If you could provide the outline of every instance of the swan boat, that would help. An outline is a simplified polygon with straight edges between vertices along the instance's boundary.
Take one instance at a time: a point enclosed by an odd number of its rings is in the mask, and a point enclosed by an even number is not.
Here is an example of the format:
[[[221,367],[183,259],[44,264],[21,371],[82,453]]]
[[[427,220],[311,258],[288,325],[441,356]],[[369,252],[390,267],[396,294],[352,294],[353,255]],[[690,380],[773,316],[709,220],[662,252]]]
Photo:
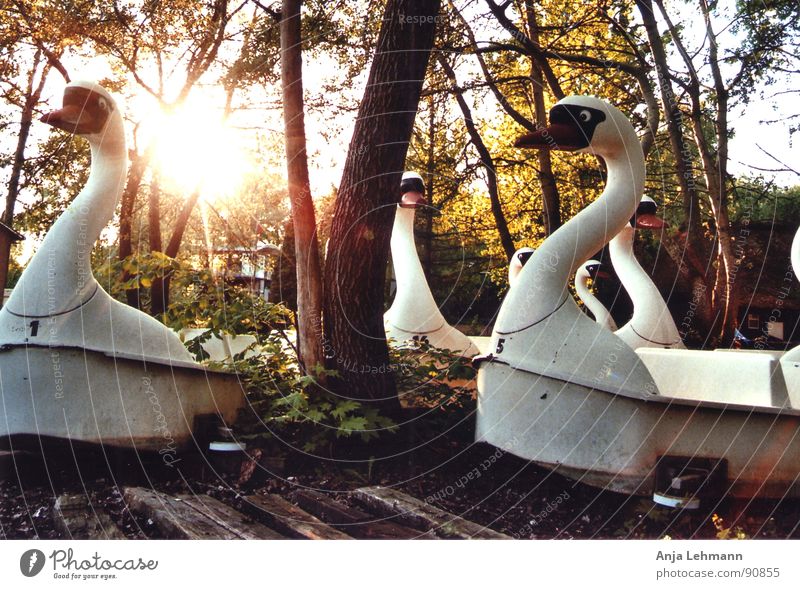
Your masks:
[[[42,122],[88,139],[91,149],[91,171],[86,185],[49,230],[0,313],[0,444],[18,447],[30,443],[38,448],[46,438],[165,452],[189,445],[202,421],[232,423],[245,399],[236,375],[210,370],[195,362],[176,333],[148,315],[113,299],[95,279],[90,264],[92,248],[114,213],[126,179],[127,151],[123,119],[118,106],[107,90],[92,82],[71,82],[64,91],[62,108],[43,117]]]
[[[602,275],[602,265],[600,261],[592,259],[587,261],[580,266],[575,274],[574,284],[576,293],[586,307],[592,314],[596,322],[611,331],[617,331],[617,326],[609,311],[602,303],[591,291],[589,285],[590,280],[594,281]]]
[[[622,230],[633,215],[643,193],[645,174],[644,156],[636,132],[625,115],[607,102],[593,97],[575,96],[560,100],[549,112],[549,126],[519,139],[516,146],[594,153],[605,159],[609,175],[602,195],[549,237],[531,257],[502,304],[492,336],[490,353],[474,359],[478,367],[478,402],[476,438],[589,485],[635,495],[652,495],[657,502],[692,508],[702,496],[775,497],[800,496],[800,395],[783,379],[800,381],[800,361],[784,373],[770,356],[649,348],[634,349],[580,311],[567,286],[577,267]]]
[[[609,252],[613,266],[623,286],[626,290],[633,304],[633,315],[627,323],[616,331],[616,335],[622,339],[633,349],[645,347],[666,348],[684,348],[678,329],[666,304],[658,289],[636,259],[633,246],[636,229],[661,229],[664,225],[663,221],[656,216],[657,206],[653,199],[644,195],[637,206],[635,214],[622,230],[609,242]]]
[[[612,331],[634,350],[644,347],[667,348],[684,348],[680,335],[669,310],[658,289],[636,259],[632,245],[636,229],[661,229],[664,225],[663,220],[656,216],[657,206],[652,198],[644,195],[638,204],[635,214],[621,232],[614,237],[609,244],[610,257],[619,278],[633,304],[633,316],[623,327],[618,329],[605,306],[588,289],[588,280],[600,270],[599,262],[592,260],[586,262],[578,268],[575,277],[575,288],[578,295],[600,324]]]
[[[470,338],[449,324],[442,315],[432,295],[417,253],[414,236],[415,209],[425,204],[425,187],[421,176],[412,172],[405,172],[401,182],[401,201],[397,206],[390,244],[397,288],[392,305],[383,317],[387,337],[402,345],[410,341],[426,342],[437,348],[447,349],[463,356],[474,356],[480,351]]]

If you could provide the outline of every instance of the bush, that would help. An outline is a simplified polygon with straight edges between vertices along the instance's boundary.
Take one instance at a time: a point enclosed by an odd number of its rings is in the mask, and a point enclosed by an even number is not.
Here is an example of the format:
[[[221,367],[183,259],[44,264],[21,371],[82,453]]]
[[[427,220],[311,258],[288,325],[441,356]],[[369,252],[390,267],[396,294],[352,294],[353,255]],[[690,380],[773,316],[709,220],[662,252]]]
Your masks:
[[[248,334],[256,336],[255,355],[248,349],[237,355],[232,363],[208,365],[237,372],[247,395],[248,407],[237,424],[240,437],[297,448],[304,452],[331,454],[336,443],[343,438],[369,442],[396,432],[397,426],[393,420],[367,404],[338,396],[317,386],[315,378],[301,374],[291,329],[294,324],[294,314],[281,304],[270,303],[243,287],[225,283],[207,269],[197,270],[159,253],[132,256],[122,262],[114,261],[104,268],[113,295],[123,300],[126,289],[141,288],[144,295],[155,279],[171,275],[171,296],[169,308],[159,319],[177,331],[184,328],[205,328],[203,335],[184,342],[199,362],[209,360],[201,345],[215,334]],[[475,408],[475,392],[469,385],[476,373],[467,360],[424,344],[411,348],[391,349],[391,358],[403,404],[423,411],[428,416],[418,434],[435,435],[472,416]],[[338,373],[317,366],[315,376],[335,377]],[[129,279],[121,281],[124,270]]]

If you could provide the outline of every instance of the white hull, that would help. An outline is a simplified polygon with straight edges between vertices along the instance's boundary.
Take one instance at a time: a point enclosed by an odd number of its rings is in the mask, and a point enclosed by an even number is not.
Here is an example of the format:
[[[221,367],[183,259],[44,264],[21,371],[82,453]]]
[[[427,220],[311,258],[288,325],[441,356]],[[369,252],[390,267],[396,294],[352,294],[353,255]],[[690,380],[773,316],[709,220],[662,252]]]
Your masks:
[[[212,371],[191,363],[114,356],[78,348],[13,347],[0,350],[0,440],[25,436],[46,437],[148,451],[168,452],[191,445],[196,419],[217,415],[228,426],[235,421],[238,410],[244,406],[245,397],[236,375]]]
[[[726,459],[728,463],[728,486],[724,490],[726,495],[740,497],[800,497],[800,411],[671,399],[658,395],[647,398],[634,398],[512,368],[496,360],[488,359],[481,364],[478,376],[479,401],[476,438],[586,484],[632,495],[652,495],[656,463],[660,456],[669,455],[698,458]]]

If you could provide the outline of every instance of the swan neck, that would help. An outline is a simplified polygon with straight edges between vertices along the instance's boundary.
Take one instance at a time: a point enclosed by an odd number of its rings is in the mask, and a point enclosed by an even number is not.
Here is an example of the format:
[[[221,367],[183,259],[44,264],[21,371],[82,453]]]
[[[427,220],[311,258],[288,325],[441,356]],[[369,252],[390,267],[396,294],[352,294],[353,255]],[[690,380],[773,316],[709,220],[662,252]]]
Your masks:
[[[395,326],[405,330],[422,332],[440,328],[444,321],[431,293],[420,261],[417,253],[414,235],[414,225],[415,209],[397,206],[390,244],[396,283],[396,292],[392,307],[388,313]]]
[[[127,154],[124,136],[121,130],[119,134],[108,133],[100,144],[91,143],[91,167],[86,185],[53,225],[27,266],[8,302],[8,306],[13,312],[24,315],[54,315],[80,306],[88,301],[98,288],[91,266],[91,254],[94,246],[104,228],[112,218],[126,180]]]
[[[511,289],[495,326],[498,332],[518,330],[542,320],[561,306],[565,299],[570,298],[568,285],[580,264],[590,258],[624,228],[635,211],[644,189],[645,169],[644,155],[637,137],[631,128],[624,148],[603,156],[608,170],[606,185],[600,197],[588,206],[550,236],[536,251],[520,273],[517,286]],[[530,304],[531,297],[535,297],[535,304]],[[573,303],[574,310],[580,312]]]

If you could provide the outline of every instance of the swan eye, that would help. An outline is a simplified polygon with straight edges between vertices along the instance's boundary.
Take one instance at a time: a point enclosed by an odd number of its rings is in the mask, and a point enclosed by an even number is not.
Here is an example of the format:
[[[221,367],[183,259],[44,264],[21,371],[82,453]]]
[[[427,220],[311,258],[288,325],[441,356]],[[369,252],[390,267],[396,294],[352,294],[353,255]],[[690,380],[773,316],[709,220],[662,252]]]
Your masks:
[[[584,122],[588,122],[590,121],[592,117],[591,113],[587,110],[581,110],[579,114],[579,118]]]

